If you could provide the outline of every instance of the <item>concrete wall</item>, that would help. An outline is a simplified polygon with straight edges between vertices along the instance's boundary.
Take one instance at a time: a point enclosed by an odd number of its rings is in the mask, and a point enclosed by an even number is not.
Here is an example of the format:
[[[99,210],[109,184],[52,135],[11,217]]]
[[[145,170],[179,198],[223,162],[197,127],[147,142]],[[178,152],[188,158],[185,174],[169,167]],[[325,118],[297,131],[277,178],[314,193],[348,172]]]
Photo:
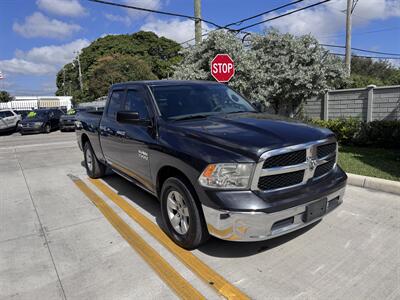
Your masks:
[[[367,121],[378,120],[400,120],[400,86],[377,87],[373,86],[368,86],[367,88],[336,90],[332,90],[326,91],[324,95],[312,98],[307,100],[304,108],[305,116],[316,119],[325,119],[346,118],[350,117],[359,118]]]

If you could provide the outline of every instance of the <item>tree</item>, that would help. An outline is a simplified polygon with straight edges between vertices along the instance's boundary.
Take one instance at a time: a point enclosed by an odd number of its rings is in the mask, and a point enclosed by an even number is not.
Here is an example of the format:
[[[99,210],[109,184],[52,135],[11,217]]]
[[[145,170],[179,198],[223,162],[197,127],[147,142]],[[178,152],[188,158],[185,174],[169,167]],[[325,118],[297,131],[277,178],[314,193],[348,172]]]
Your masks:
[[[352,73],[349,81],[347,87],[351,88],[364,87],[368,85],[373,84],[378,86],[387,85],[400,85],[400,69],[392,65],[388,61],[382,60],[375,61],[370,58],[352,57]]]
[[[345,81],[345,69],[342,60],[328,53],[328,51],[322,47],[316,39],[310,35],[296,36],[287,33],[281,34],[275,30],[271,30],[264,35],[257,35],[252,38],[252,44],[251,49],[254,53],[254,63],[258,65],[257,72],[253,72],[251,80],[255,82],[255,88],[254,93],[260,95],[269,102],[275,113],[280,113],[289,115],[298,111],[304,101],[323,92],[326,89],[336,88],[342,86]]]
[[[8,102],[13,100],[13,97],[11,96],[10,95],[7,91],[0,91],[0,102]]]
[[[106,56],[99,59],[97,61],[91,68],[88,73],[88,90],[89,94],[96,98],[106,95],[110,86],[115,83],[122,82],[140,80],[148,80],[157,79],[157,77],[153,74],[149,65],[141,59],[137,57],[126,55],[115,55],[111,56]]]
[[[202,44],[183,50],[183,59],[175,70],[174,77],[178,79],[198,79],[213,80],[210,71],[210,62],[217,53],[228,53],[235,62],[235,75],[229,84],[248,98],[260,103],[265,107],[271,107],[275,113],[283,113],[288,115],[299,110],[299,108],[304,101],[328,88],[334,88],[344,84],[345,72],[344,66],[341,60],[330,54],[318,44],[317,40],[309,35],[298,37],[288,34],[281,34],[273,29],[263,35],[253,35],[250,46],[245,48],[243,44],[234,34],[224,31],[212,32]]]
[[[131,35],[127,34],[123,35],[110,35],[97,39],[81,51],[80,58],[83,81],[83,91],[80,91],[78,72],[78,65],[76,59],[72,62],[65,65],[57,74],[56,82],[58,89],[55,95],[73,95],[75,101],[79,102],[95,100],[95,97],[89,93],[88,76],[90,76],[90,71],[100,58],[117,55],[124,55],[137,57],[147,63],[150,68],[152,73],[159,79],[166,78],[173,74],[173,66],[180,61],[181,57],[180,53],[181,47],[178,43],[163,37],[159,37],[152,32],[147,32],[141,31]]]

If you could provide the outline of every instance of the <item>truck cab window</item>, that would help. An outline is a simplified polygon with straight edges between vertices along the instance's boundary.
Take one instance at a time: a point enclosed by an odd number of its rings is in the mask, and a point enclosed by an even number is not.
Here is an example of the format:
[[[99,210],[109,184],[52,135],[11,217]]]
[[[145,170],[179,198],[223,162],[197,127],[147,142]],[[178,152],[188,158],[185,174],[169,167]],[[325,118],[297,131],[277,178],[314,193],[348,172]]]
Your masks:
[[[121,106],[123,99],[124,91],[122,90],[116,90],[118,91],[113,91],[111,96],[110,99],[107,111],[107,116],[111,118],[116,118],[116,114],[120,109],[121,111]]]
[[[149,116],[144,97],[143,96],[138,90],[128,90],[124,109],[126,111],[131,111],[138,112],[140,117],[140,119],[149,119]]]

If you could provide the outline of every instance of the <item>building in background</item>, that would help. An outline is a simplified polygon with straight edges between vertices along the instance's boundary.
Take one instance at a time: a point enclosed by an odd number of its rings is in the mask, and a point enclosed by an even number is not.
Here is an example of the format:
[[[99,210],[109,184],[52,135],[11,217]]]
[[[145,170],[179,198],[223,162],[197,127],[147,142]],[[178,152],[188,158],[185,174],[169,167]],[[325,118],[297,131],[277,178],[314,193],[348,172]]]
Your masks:
[[[71,109],[72,105],[72,96],[15,96],[13,100],[9,102],[5,103],[0,103],[0,109],[4,109],[7,108],[12,109],[16,111],[21,110],[28,110],[42,108],[59,108],[65,110]]]

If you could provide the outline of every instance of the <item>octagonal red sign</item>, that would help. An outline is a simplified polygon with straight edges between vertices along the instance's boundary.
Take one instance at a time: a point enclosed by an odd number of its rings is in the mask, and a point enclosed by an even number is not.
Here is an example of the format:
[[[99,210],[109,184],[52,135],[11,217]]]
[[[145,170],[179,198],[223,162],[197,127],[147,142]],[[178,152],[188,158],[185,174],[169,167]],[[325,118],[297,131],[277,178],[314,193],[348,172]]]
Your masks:
[[[235,72],[234,63],[231,57],[227,54],[219,54],[215,56],[215,57],[211,62],[211,63],[210,67],[212,76],[219,82],[228,82],[233,76]]]

